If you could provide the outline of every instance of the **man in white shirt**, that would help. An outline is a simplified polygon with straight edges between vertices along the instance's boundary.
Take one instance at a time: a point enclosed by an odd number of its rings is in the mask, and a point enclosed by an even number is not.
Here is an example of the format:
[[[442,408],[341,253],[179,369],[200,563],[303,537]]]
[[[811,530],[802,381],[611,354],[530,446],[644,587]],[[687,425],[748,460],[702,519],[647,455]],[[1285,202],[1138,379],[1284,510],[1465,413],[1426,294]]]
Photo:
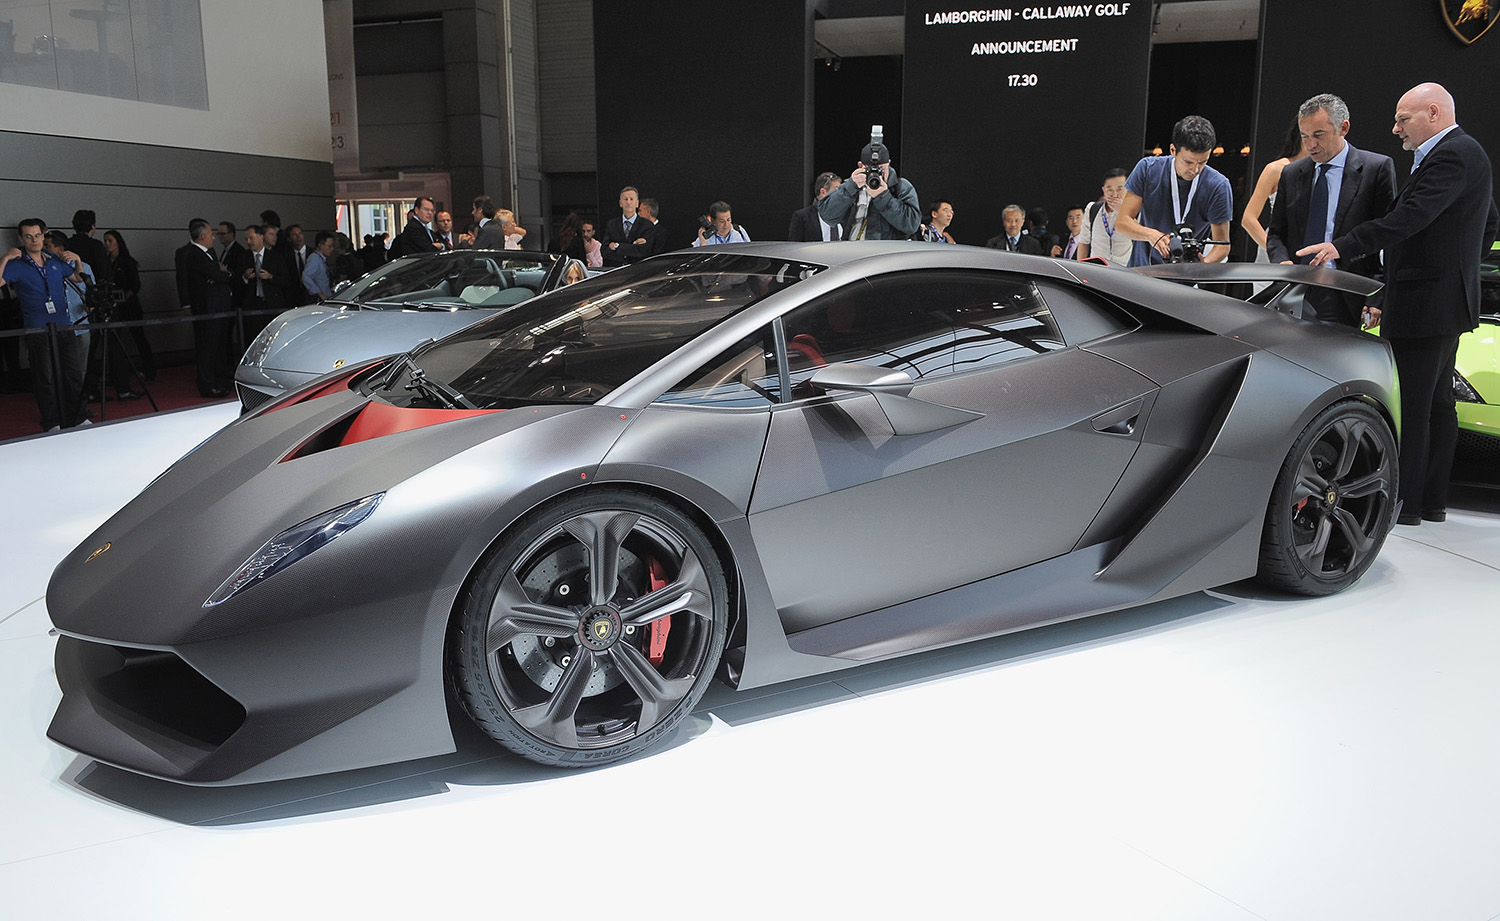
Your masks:
[[[1081,260],[1093,257],[1103,258],[1112,264],[1124,267],[1128,265],[1134,248],[1132,239],[1123,234],[1117,233],[1116,223],[1117,215],[1126,195],[1127,171],[1121,168],[1113,168],[1106,172],[1101,190],[1102,198],[1087,210],[1080,237],[1077,258]]]

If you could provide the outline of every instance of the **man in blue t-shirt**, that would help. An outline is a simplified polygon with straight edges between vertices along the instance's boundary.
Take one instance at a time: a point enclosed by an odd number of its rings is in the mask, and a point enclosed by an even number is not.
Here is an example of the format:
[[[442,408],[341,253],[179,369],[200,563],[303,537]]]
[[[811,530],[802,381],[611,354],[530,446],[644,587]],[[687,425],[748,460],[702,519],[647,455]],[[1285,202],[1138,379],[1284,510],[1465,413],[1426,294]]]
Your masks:
[[[1120,209],[1116,231],[1135,241],[1130,266],[1156,264],[1170,258],[1170,238],[1183,224],[1192,227],[1197,240],[1227,241],[1233,208],[1232,190],[1228,178],[1207,164],[1217,141],[1212,124],[1200,116],[1186,116],[1174,126],[1169,155],[1141,158],[1127,179],[1125,200]],[[1210,245],[1203,249],[1202,262],[1219,262],[1228,259],[1228,245]]]
[[[50,324],[69,325],[66,279],[80,283],[84,280],[77,267],[81,259],[69,250],[57,257],[45,251],[46,225],[41,219],[22,220],[17,228],[22,247],[9,250],[0,259],[0,278],[16,294],[21,306],[24,324],[28,328],[43,328]],[[51,354],[50,336],[35,334],[25,338],[34,391],[41,414],[41,427],[45,431],[86,422],[86,408],[80,399],[87,353],[87,339],[66,333],[56,337],[61,368],[54,367]]]

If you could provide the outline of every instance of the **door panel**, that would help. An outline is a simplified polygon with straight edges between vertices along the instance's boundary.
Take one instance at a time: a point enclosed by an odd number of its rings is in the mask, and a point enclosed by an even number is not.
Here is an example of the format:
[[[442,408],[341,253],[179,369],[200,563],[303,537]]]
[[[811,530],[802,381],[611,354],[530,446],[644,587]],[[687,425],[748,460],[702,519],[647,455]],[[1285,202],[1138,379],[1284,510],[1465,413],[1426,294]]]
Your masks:
[[[1117,363],[1075,348],[1004,363],[988,370],[918,382],[911,397],[984,414],[973,422],[919,435],[894,436],[869,395],[805,401],[776,408],[751,502],[750,525],[784,623],[790,633],[935,592],[1069,552],[1097,513],[1136,450],[1150,400],[1133,426],[1096,431],[1093,419],[1155,392],[1152,383]]]

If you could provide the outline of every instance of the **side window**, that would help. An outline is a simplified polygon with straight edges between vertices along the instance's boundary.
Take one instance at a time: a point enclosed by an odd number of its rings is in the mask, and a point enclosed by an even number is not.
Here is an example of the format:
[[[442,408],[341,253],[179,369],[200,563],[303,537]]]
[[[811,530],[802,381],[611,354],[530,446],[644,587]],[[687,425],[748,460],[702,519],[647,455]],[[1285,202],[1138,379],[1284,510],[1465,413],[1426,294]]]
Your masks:
[[[1139,322],[1093,291],[1054,281],[1039,282],[1040,292],[1069,345],[1075,345],[1114,333],[1139,328]]]
[[[954,371],[962,371],[1009,361],[1063,348],[1065,342],[1052,314],[1034,282],[1024,277],[991,273],[967,273],[949,283],[947,303],[957,326]]]
[[[867,363],[902,370],[917,379],[951,371],[955,331],[952,319],[943,308],[944,293],[934,290],[926,273],[906,273],[859,281],[790,312],[784,318],[788,360],[794,398],[810,395],[803,382],[824,365],[839,362]]]
[[[723,407],[748,407],[769,406],[776,401],[780,386],[775,347],[768,327],[737,343],[692,372],[678,384],[656,399],[657,403],[705,405]]]

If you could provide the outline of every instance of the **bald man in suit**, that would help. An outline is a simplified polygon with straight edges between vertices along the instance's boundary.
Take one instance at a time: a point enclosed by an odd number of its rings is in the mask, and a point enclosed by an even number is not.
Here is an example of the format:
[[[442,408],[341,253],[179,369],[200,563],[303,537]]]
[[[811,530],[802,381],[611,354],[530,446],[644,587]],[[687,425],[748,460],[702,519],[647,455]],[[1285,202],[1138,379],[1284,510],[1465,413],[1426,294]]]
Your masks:
[[[1384,251],[1386,284],[1372,318],[1392,347],[1401,384],[1400,525],[1445,520],[1448,485],[1458,429],[1451,381],[1459,335],[1477,327],[1480,296],[1479,263],[1500,229],[1500,212],[1493,199],[1491,161],[1481,145],[1457,126],[1453,97],[1439,84],[1425,83],[1411,89],[1398,101],[1392,130],[1415,155],[1411,176],[1387,216],[1366,222],[1331,241],[1307,245],[1296,254],[1311,257],[1312,266]]]

